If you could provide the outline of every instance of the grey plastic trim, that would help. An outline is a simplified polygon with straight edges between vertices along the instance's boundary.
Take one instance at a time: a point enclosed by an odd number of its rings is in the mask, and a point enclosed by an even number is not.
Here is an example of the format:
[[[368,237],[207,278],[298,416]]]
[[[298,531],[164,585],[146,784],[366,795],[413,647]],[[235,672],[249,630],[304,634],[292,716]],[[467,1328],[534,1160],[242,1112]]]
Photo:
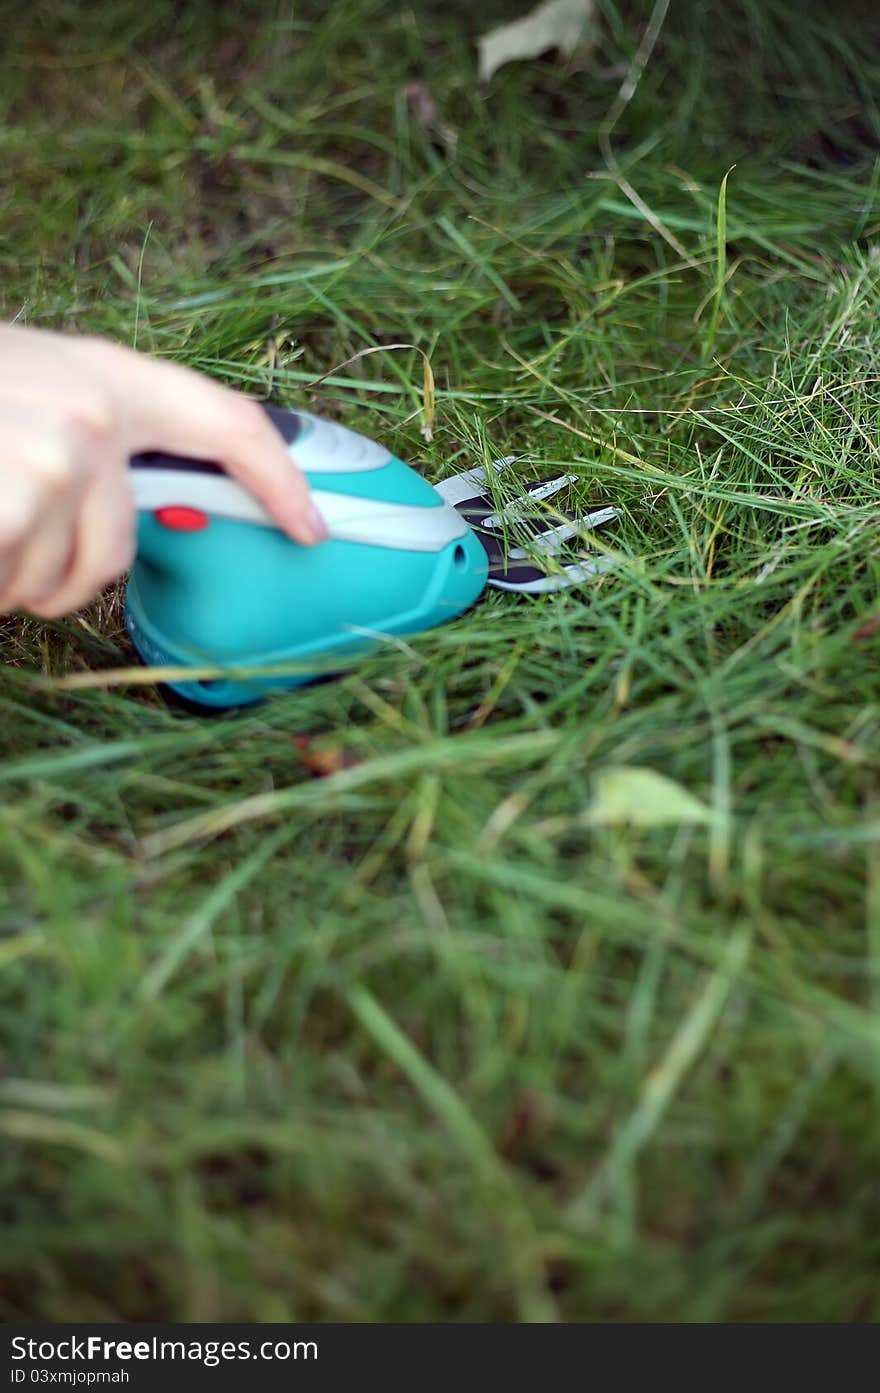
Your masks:
[[[309,474],[363,472],[380,468],[387,464],[393,457],[384,446],[334,422],[298,410],[296,414],[302,422],[301,433],[287,448],[292,459],[302,471]]]

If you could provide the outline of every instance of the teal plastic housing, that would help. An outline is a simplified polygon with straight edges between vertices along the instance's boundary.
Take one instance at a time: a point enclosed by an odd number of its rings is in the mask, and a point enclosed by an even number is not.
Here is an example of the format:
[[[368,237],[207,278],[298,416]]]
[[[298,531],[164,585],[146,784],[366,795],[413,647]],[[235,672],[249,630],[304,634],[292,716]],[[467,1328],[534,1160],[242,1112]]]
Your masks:
[[[137,555],[126,593],[126,623],[135,647],[147,665],[229,669],[228,676],[171,681],[166,685],[187,701],[206,708],[225,708],[255,703],[268,695],[334,674],[394,636],[411,635],[447,622],[471,606],[481,594],[487,579],[488,555],[471,530],[438,552],[423,552],[333,539],[311,548],[298,545],[275,528],[213,516],[204,531],[170,531],[151,513],[140,514]],[[425,480],[397,458],[383,467],[361,473],[322,474],[312,480],[319,489],[414,506],[439,507],[443,501]]]

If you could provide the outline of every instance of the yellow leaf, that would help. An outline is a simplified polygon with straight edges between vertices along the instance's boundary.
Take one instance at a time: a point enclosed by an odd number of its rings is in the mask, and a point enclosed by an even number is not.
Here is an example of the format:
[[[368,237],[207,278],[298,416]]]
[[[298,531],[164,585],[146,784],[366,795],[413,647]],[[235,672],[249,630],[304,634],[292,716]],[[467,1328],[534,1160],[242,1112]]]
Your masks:
[[[480,37],[478,43],[480,81],[487,82],[498,68],[507,63],[536,57],[550,49],[556,49],[566,57],[570,57],[578,47],[585,45],[590,39],[590,22],[594,9],[594,0],[547,0],[518,20],[499,26]]]
[[[717,816],[713,810],[675,781],[647,767],[630,766],[609,769],[602,772],[596,782],[596,791],[586,819],[590,825],[628,825],[644,827],[691,824],[704,825],[715,821]]]

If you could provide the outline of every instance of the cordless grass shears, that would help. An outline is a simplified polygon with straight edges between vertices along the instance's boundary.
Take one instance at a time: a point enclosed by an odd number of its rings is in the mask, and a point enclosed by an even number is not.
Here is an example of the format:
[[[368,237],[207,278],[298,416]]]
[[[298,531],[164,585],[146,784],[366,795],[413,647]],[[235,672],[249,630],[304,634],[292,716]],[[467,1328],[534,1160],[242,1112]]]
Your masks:
[[[194,677],[169,683],[172,692],[202,709],[248,705],[269,694],[329,675],[393,636],[411,635],[447,622],[472,606],[488,586],[536,594],[579,583],[603,569],[605,558],[565,561],[564,546],[586,528],[598,526],[618,515],[613,507],[561,522],[544,511],[529,519],[524,503],[545,501],[572,483],[571,475],[529,487],[516,503],[493,502],[492,475],[501,476],[512,460],[454,475],[434,487],[383,446],[336,423],[306,412],[264,407],[311,486],[313,498],[327,525],[330,539],[315,547],[302,547],[280,531],[259,503],[216,463],[157,453],[134,455],[131,468],[139,519],[137,554],[126,592],[126,624],[137,652],[146,664],[194,670]],[[222,670],[219,677],[195,676],[207,668]]]

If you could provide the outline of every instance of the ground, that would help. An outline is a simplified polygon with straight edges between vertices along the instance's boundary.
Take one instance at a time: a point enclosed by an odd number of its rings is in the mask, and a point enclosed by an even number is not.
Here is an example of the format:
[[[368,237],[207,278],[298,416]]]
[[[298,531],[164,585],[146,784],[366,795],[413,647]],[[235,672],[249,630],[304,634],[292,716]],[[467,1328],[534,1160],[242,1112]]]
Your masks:
[[[130,664],[117,592],[63,623],[6,619],[0,627],[0,1207],[0,1317],[6,1320],[877,1320],[880,1252],[880,677],[877,579],[880,180],[877,6],[769,0],[674,0],[644,71],[636,56],[652,6],[602,0],[592,53],[506,67],[484,92],[476,83],[475,36],[524,5],[433,3],[43,3],[6,15],[1,80],[0,293],[7,318],[110,334],[291,404],[309,403],[386,442],[433,480],[462,465],[514,452],[527,476],[574,472],[583,502],[621,504],[626,517],[600,540],[618,562],[599,582],[535,602],[497,594],[453,625],[382,653],[343,681],[284,697],[241,717],[201,721],[168,712],[150,686],[60,687],[58,678]],[[438,387],[434,441],[421,437],[421,359],[415,350],[351,356],[393,342],[429,353]]]

